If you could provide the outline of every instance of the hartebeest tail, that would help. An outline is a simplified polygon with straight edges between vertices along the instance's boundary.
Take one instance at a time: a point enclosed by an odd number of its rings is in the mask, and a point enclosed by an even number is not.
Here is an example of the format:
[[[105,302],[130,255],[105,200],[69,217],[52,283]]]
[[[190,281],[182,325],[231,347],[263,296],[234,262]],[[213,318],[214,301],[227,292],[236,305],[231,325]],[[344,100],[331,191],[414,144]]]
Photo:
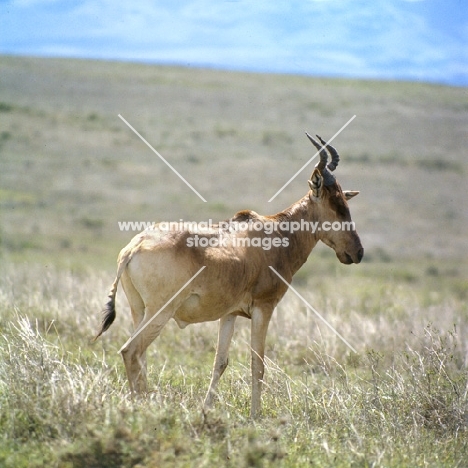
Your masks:
[[[116,317],[115,303],[115,299],[117,291],[118,284],[120,280],[121,276],[131,259],[132,255],[132,250],[127,250],[119,257],[118,262],[118,268],[116,277],[113,283],[110,291],[108,297],[109,298],[102,312],[103,313],[103,317],[100,331],[99,332],[94,339],[94,341],[98,339],[112,324]]]

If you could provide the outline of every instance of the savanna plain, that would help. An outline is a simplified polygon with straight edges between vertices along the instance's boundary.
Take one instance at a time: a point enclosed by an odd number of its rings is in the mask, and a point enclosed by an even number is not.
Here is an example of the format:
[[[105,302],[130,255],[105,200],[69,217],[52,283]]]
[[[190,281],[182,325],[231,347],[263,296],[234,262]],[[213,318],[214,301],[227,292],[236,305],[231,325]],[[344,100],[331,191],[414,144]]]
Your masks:
[[[468,467],[468,212],[466,208],[468,89],[421,83],[348,80],[229,72],[204,69],[108,62],[0,56],[0,466],[9,467],[329,467]],[[118,351],[131,333],[130,313],[123,292],[118,293],[116,322],[102,338],[92,343],[114,274],[117,254],[136,232],[118,230],[120,221],[220,221],[247,207],[265,215],[281,211],[305,194],[313,163],[306,168],[271,202],[267,202],[315,152],[303,131],[328,139],[355,114],[357,118],[332,142],[342,157],[335,174],[343,188],[362,191],[349,205],[366,253],[361,265],[343,266],[328,247],[318,245],[292,283],[296,289],[354,347],[354,352],[290,291],[274,312],[267,339],[262,418],[249,420],[250,390],[249,321],[239,318],[230,354],[230,364],[220,383],[215,409],[205,420],[200,409],[209,381],[217,336],[217,323],[194,324],[181,331],[171,322],[149,349],[149,395],[133,402]],[[204,202],[124,124],[119,113],[208,201]]]

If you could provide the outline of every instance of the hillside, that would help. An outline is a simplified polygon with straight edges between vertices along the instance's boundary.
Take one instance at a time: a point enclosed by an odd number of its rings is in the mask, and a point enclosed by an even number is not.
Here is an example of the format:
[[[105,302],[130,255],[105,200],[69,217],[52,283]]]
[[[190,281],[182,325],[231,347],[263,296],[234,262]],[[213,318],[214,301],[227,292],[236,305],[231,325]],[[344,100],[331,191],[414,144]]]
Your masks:
[[[223,466],[234,467],[465,466],[468,456],[467,345],[468,327],[468,213],[465,207],[468,90],[423,84],[336,80],[104,62],[0,57],[0,409],[0,467],[158,467]],[[134,234],[119,231],[118,221],[225,219],[244,207],[271,214],[284,208],[306,193],[311,164],[269,204],[269,200],[314,153],[303,130],[329,138],[353,116],[357,116],[333,143],[342,155],[336,174],[344,189],[360,189],[361,194],[349,204],[366,252],[360,265],[342,266],[329,248],[319,245],[293,280],[305,302],[289,290],[276,308],[267,335],[262,417],[253,423],[248,417],[250,401],[250,321],[239,317],[214,412],[202,417],[201,406],[209,380],[217,334],[215,322],[194,325],[180,331],[172,320],[148,350],[149,394],[143,399],[131,399],[119,350],[131,332],[131,315],[121,287],[118,294],[116,323],[96,342],[92,342],[115,270],[117,252]],[[208,200],[205,204],[124,124],[120,113]]]
[[[281,75],[265,75],[124,63],[2,56],[0,60],[1,75],[0,98],[0,191],[3,255],[12,260],[34,260],[70,264],[93,262],[107,269],[113,267],[116,254],[132,235],[119,231],[117,221],[188,220],[223,219],[246,207],[267,215],[279,211],[305,194],[312,164],[271,202],[267,201],[315,152],[303,134],[305,130],[329,138],[354,115],[358,117],[333,141],[343,158],[336,174],[343,187],[362,191],[352,204],[352,214],[366,249],[366,261],[432,259],[457,263],[466,259],[468,212],[461,203],[465,196],[467,165],[465,155],[468,144],[468,89],[414,83],[340,80]],[[209,202],[203,203],[118,117],[121,113]],[[324,247],[322,257],[330,255]]]

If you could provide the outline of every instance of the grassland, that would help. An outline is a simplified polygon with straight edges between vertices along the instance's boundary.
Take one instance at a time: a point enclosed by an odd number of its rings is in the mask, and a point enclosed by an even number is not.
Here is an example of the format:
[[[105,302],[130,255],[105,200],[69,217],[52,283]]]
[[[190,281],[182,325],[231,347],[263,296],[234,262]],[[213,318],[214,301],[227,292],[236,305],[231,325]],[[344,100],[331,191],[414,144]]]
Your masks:
[[[271,324],[267,344],[268,354],[263,417],[254,423],[248,419],[250,401],[248,320],[239,321],[231,352],[231,364],[223,378],[216,410],[204,424],[200,409],[209,379],[217,328],[213,322],[180,330],[170,323],[149,353],[151,392],[147,400],[131,402],[118,349],[127,338],[130,325],[123,298],[119,300],[117,322],[98,344],[88,344],[98,325],[98,314],[110,276],[101,273],[73,274],[54,268],[10,266],[2,277],[1,318],[0,395],[1,415],[0,465],[17,468],[47,466],[70,467],[252,466],[256,467],[339,466],[465,466],[467,454],[467,403],[466,338],[468,325],[466,301],[397,281],[365,280],[351,286],[345,278],[325,279],[318,287],[303,291],[309,301],[326,314],[327,320],[358,349],[355,355],[290,293],[277,309]],[[342,291],[336,295],[337,282]]]
[[[230,466],[465,466],[468,457],[467,298],[468,212],[464,207],[467,167],[468,90],[417,83],[338,80],[104,62],[0,57],[0,248],[0,467]],[[335,141],[342,158],[336,174],[344,188],[362,190],[351,207],[366,252],[365,263],[351,267],[342,266],[327,247],[317,247],[294,281],[297,288],[359,352],[353,353],[289,292],[276,311],[267,341],[267,369],[263,417],[255,423],[249,420],[249,329],[247,320],[240,320],[234,339],[230,366],[222,380],[217,408],[204,425],[199,407],[207,388],[216,338],[216,324],[210,323],[179,330],[171,323],[150,350],[150,397],[144,401],[130,401],[118,350],[128,336],[130,324],[125,298],[119,294],[116,323],[98,344],[90,345],[114,270],[116,254],[133,234],[117,230],[118,221],[223,219],[246,207],[265,214],[278,211],[305,194],[308,167],[271,204],[267,201],[313,153],[304,130],[330,137],[353,115],[358,116]],[[203,203],[116,117],[120,112],[209,202]]]

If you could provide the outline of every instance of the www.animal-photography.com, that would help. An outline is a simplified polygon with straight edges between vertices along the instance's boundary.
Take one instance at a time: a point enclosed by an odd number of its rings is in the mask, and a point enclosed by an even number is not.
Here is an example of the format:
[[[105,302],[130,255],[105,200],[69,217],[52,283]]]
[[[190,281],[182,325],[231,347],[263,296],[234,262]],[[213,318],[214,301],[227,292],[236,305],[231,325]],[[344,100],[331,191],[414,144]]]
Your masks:
[[[0,9],[2,40],[0,51],[0,466],[10,467],[344,467],[463,467],[468,459],[468,237],[468,213],[464,206],[467,172],[468,121],[467,18],[460,2],[432,0],[362,3],[329,0],[292,3],[194,0],[133,4],[79,1],[70,3],[7,1]]]

